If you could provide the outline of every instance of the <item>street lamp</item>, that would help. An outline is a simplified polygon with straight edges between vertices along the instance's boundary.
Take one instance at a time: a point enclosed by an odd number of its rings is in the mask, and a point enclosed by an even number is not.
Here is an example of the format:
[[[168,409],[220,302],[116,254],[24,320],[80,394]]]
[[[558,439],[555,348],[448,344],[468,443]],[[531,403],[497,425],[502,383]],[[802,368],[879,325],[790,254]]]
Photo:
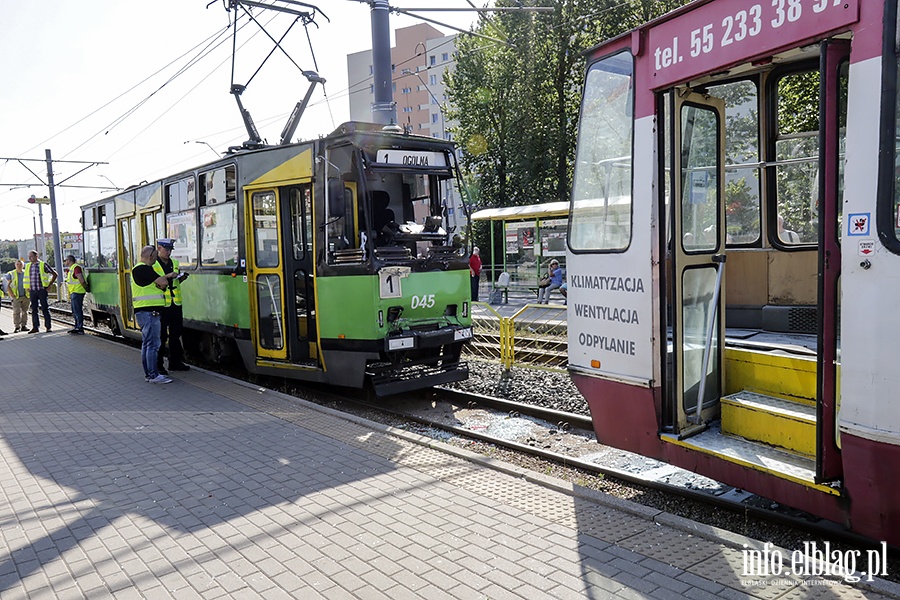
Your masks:
[[[31,211],[33,220],[33,241],[35,245],[35,252],[38,252],[38,237],[36,221],[37,217],[33,209],[27,206],[15,205],[16,207]]]
[[[208,142],[204,141],[193,140],[193,141],[189,140],[184,142],[184,144],[192,143],[201,144],[205,145],[210,148],[210,150],[214,152],[218,159],[220,157],[220,153],[217,152]]]
[[[38,204],[38,215],[40,222],[40,233],[41,247],[39,250],[36,246],[35,252],[36,251],[40,257],[44,258],[46,253],[44,248],[45,242],[45,237],[43,220],[42,209],[42,205],[46,204],[50,204],[50,200],[47,196],[38,198],[32,195],[26,200],[30,204]]]

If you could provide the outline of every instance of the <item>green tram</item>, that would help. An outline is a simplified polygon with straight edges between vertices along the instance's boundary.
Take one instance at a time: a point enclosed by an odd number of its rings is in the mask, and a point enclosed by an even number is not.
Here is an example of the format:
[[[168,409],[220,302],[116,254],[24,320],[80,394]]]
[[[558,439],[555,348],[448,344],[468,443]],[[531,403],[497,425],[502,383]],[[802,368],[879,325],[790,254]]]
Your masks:
[[[359,388],[371,384],[377,395],[387,395],[465,379],[469,369],[460,359],[462,347],[472,338],[468,253],[445,224],[448,216],[442,195],[459,179],[452,142],[386,131],[373,124],[346,123],[331,134],[314,141],[249,150],[233,149],[222,159],[164,179],[142,184],[82,207],[85,261],[92,285],[88,301],[93,322],[106,321],[116,334],[140,339],[130,297],[130,274],[143,246],[163,237],[175,239],[174,257],[191,276],[182,286],[186,352],[213,364],[238,355],[248,372]]]

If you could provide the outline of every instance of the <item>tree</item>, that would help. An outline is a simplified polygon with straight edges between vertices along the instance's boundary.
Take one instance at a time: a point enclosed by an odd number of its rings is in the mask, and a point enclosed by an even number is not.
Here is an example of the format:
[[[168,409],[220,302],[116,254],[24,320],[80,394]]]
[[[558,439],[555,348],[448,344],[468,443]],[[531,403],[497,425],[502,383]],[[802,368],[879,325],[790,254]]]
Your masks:
[[[605,39],[610,38],[683,4],[685,0],[632,0],[624,2],[585,0],[536,0],[528,5],[554,7],[553,13],[504,12],[482,21],[475,30],[483,35],[506,40],[504,44],[473,36],[460,36],[456,69],[445,77],[450,105],[448,116],[459,123],[453,133],[463,150],[462,167],[477,176],[480,194],[479,207],[499,207],[568,200],[571,186],[580,101],[585,69],[584,51]],[[521,6],[520,0],[497,0],[497,7]],[[486,246],[486,231],[476,231],[477,241]]]

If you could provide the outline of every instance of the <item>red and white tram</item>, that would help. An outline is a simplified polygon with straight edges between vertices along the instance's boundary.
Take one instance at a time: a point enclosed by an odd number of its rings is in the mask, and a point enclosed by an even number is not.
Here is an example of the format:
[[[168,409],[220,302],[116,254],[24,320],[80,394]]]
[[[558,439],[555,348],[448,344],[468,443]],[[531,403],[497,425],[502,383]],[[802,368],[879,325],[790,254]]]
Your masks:
[[[864,535],[900,547],[900,370],[891,350],[900,326],[900,121],[897,0],[698,0],[591,50],[586,74],[568,236],[569,372],[589,403],[599,442],[654,457],[846,525]]]

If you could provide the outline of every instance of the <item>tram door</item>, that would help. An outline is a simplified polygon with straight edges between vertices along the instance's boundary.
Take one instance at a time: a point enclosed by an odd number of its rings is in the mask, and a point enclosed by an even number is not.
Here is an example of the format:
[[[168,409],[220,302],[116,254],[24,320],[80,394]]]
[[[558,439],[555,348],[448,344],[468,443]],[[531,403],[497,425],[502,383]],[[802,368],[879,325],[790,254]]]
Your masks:
[[[282,214],[286,215],[285,221],[288,230],[284,232],[284,237],[290,241],[291,252],[285,252],[285,275],[290,280],[285,283],[292,290],[289,299],[293,298],[293,309],[287,313],[286,326],[289,337],[290,356],[294,362],[315,361],[318,357],[314,276],[313,220],[312,203],[312,184],[310,182],[282,188],[280,192],[282,200]]]
[[[259,358],[282,360],[287,359],[287,349],[285,325],[285,301],[283,269],[281,219],[279,213],[279,189],[260,189],[247,192],[247,213],[245,217],[248,254],[248,283],[250,287],[251,331]]]
[[[132,277],[131,272],[133,268],[140,260],[140,242],[137,229],[137,221],[135,216],[119,218],[117,226],[119,231],[117,252],[119,257],[118,264],[118,269],[120,296],[120,305],[122,309],[121,317],[126,328],[131,329],[138,329],[134,314],[132,299],[131,286]]]
[[[718,417],[718,406],[723,387],[724,335],[724,291],[725,229],[723,196],[724,174],[724,101],[690,92],[676,95],[674,115],[674,136],[675,196],[673,204],[673,333],[675,418],[678,433],[683,437],[703,429],[703,423]]]
[[[821,185],[819,284],[820,309],[817,313],[819,320],[817,414],[817,480],[828,481],[839,478],[843,473],[840,451],[840,434],[837,422],[840,398],[839,372],[840,366],[840,325],[841,215],[843,186],[841,162],[843,157],[846,126],[849,46],[845,40],[829,40],[822,43],[821,61],[820,97],[823,101],[820,110],[821,128],[819,158]]]

